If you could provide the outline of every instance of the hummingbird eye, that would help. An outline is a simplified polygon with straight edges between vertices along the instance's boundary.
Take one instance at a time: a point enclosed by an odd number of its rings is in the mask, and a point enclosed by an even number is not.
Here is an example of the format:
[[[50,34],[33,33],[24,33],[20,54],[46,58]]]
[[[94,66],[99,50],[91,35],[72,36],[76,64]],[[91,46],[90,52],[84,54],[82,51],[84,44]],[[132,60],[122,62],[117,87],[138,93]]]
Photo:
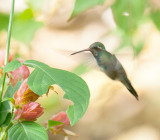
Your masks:
[[[95,56],[98,56],[98,52],[96,51],[93,52]]]

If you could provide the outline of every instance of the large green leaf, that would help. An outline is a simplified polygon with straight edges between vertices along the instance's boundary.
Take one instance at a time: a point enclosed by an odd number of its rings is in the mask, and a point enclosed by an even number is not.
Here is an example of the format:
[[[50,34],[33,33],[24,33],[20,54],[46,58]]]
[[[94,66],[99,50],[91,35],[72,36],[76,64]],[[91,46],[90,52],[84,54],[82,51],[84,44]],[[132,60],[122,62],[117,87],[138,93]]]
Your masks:
[[[135,30],[142,19],[143,19],[144,13],[145,7],[146,9],[147,0],[116,0],[114,4],[112,5],[112,9],[113,13],[117,26],[126,32],[131,34]],[[127,15],[125,17],[125,14],[129,14]]]
[[[27,82],[30,88],[36,93],[41,96],[42,95],[46,93],[47,93],[48,87],[53,84],[56,84],[60,86],[65,92],[64,98],[67,99],[71,100],[74,104],[68,108],[67,113],[70,119],[71,125],[74,125],[84,114],[85,113],[89,103],[89,99],[90,95],[88,87],[84,80],[83,80],[78,76],[70,72],[58,69],[52,68],[47,65],[37,61],[32,60],[28,60],[23,63],[26,65],[35,68],[35,69],[30,75]]]
[[[76,0],[73,11],[72,12],[70,19],[74,17],[84,11],[97,5],[101,5],[106,1],[104,0]]]
[[[10,103],[9,101],[3,101],[1,102],[0,111],[0,125],[2,125],[5,121],[7,117],[7,115],[11,112],[11,108]]]
[[[11,140],[48,140],[48,137],[45,129],[40,125],[34,122],[24,121],[26,122],[20,122],[14,125],[9,129],[8,134],[8,139]]]

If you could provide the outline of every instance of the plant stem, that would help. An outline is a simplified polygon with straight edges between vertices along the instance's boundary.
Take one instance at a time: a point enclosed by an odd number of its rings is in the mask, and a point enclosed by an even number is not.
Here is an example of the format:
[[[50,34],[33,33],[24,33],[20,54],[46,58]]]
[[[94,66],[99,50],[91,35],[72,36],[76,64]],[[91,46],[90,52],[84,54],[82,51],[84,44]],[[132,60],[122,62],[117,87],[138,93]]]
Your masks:
[[[10,42],[11,38],[11,32],[13,20],[14,10],[14,6],[15,0],[12,0],[12,5],[10,15],[8,29],[7,42],[6,47],[5,62],[4,64],[6,65],[8,63],[9,57]],[[1,90],[0,97],[0,105],[1,103],[2,97],[4,89],[5,81],[6,77],[6,73],[4,71],[2,82],[1,88],[0,92]]]
[[[3,133],[2,134],[0,138],[0,140],[2,140],[7,137],[4,137],[7,135],[8,131],[8,129],[13,125],[12,121],[7,127]]]
[[[8,136],[8,132],[5,136],[4,140],[7,140]]]

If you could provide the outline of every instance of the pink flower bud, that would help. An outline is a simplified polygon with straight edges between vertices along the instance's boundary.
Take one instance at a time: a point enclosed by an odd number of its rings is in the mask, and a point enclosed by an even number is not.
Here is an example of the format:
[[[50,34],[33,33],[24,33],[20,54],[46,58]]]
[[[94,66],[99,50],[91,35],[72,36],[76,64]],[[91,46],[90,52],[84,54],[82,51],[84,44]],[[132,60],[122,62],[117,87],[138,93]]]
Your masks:
[[[20,107],[19,106],[21,107],[22,105],[27,103],[28,102],[32,102],[36,101],[39,97],[39,95],[38,95],[31,90],[28,85],[27,82],[28,79],[25,79],[18,90],[17,91],[14,96],[15,104],[16,107]]]
[[[62,125],[67,125],[65,126],[70,125],[70,121],[68,116],[66,112],[61,112],[57,114],[52,116],[51,119],[51,120],[60,122],[65,123]]]
[[[69,117],[68,117],[66,112],[61,112],[57,114],[52,116],[52,118],[50,120],[56,121],[64,123],[64,124],[59,125],[55,126],[54,125],[52,130],[51,128],[50,130],[53,135],[60,134],[64,135],[68,135],[68,133],[64,131],[64,127],[70,125],[70,122]],[[48,125],[48,122],[45,122],[45,125]]]
[[[30,73],[30,72],[27,66],[23,65],[22,66],[15,70],[9,73],[13,74],[12,75],[10,78],[10,84],[11,82],[13,86],[15,86],[17,82],[23,80],[21,79],[25,80],[27,77],[28,79],[28,77]],[[23,62],[22,59],[18,58],[17,60],[18,60],[22,63]]]
[[[25,104],[22,106],[22,108],[17,109],[15,112],[15,120],[28,121],[34,121],[43,114],[43,110],[44,110],[41,106],[40,108],[40,104],[35,102],[29,102]]]

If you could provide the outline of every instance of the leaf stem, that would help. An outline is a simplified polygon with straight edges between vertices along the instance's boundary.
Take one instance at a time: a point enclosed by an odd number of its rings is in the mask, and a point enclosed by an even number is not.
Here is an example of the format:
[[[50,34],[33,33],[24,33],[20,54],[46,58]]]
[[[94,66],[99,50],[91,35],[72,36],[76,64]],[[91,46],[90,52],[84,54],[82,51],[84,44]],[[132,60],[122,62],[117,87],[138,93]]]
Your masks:
[[[3,140],[5,138],[6,140],[6,135],[8,135],[7,132],[8,134],[8,129],[13,125],[12,121],[7,127],[3,133],[2,134],[0,138],[0,140]]]
[[[11,38],[11,32],[13,20],[14,10],[14,6],[15,0],[12,0],[12,4],[11,9],[9,21],[8,29],[7,42],[6,47],[5,62],[4,64],[6,65],[8,63],[9,57],[10,42]],[[0,91],[1,91],[0,96],[0,104],[1,104],[3,92],[4,90],[5,81],[6,77],[6,72],[4,72],[3,76],[2,83]]]
[[[7,140],[8,136],[8,132],[5,136],[4,140]]]

